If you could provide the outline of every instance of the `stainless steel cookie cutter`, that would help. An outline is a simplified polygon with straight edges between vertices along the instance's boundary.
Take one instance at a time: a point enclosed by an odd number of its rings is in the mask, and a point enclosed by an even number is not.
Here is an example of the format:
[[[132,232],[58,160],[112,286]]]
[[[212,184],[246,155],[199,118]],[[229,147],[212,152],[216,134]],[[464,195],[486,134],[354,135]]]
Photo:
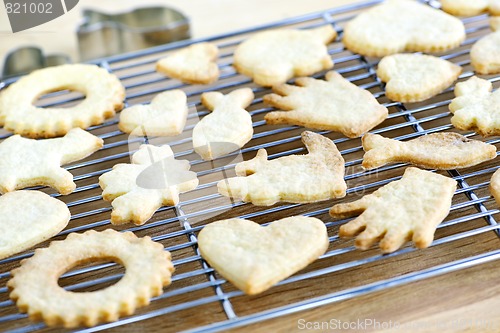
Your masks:
[[[147,7],[117,14],[108,14],[93,10],[83,10],[84,23],[80,25],[77,32],[80,56],[82,61],[123,53],[190,38],[190,28],[189,19],[179,11],[166,7]]]
[[[3,79],[10,77],[28,73],[34,70],[46,67],[54,66],[71,63],[70,59],[67,55],[61,54],[44,55],[42,49],[34,46],[30,46],[28,47],[22,47],[9,52],[5,59],[3,67],[2,76]]]

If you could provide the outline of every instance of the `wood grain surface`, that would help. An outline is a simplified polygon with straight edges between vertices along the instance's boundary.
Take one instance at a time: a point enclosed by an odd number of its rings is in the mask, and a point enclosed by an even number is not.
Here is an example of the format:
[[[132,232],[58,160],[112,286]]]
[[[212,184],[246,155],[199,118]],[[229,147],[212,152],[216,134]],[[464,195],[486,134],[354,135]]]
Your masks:
[[[195,237],[201,226],[217,219],[248,215],[258,223],[269,222],[279,218],[309,212],[318,212],[315,216],[326,222],[331,242],[328,254],[294,276],[297,281],[281,284],[260,295],[250,297],[241,294],[217,274],[205,268],[196,253],[195,244],[179,223],[174,210],[170,207],[162,209],[143,227],[126,226],[113,227],[118,230],[132,229],[139,236],[160,236],[158,240],[171,252],[177,267],[174,280],[163,296],[137,311],[137,315],[152,315],[149,319],[114,328],[112,332],[173,332],[198,327],[227,319],[213,284],[209,283],[210,275],[219,283],[223,292],[231,296],[230,301],[237,315],[243,316],[413,272],[498,249],[500,241],[483,217],[477,215],[478,207],[470,201],[467,191],[459,191],[453,199],[454,209],[436,233],[437,244],[425,250],[415,250],[408,243],[398,255],[379,257],[378,248],[362,251],[353,250],[353,240],[336,239],[339,225],[346,221],[333,221],[326,212],[334,203],[352,201],[377,188],[372,185],[401,176],[405,167],[400,166],[359,176],[362,170],[359,164],[363,154],[359,139],[344,140],[340,134],[328,133],[328,137],[336,141],[347,163],[348,187],[353,189],[368,185],[366,190],[354,191],[342,200],[295,206],[277,205],[270,208],[239,204],[230,209],[231,202],[218,196],[212,183],[235,173],[232,169],[222,172],[204,172],[220,165],[199,161],[199,157],[190,151],[190,142],[175,144],[174,151],[194,163],[192,170],[200,172],[201,189],[181,195],[182,207],[194,229]],[[240,332],[252,331],[279,332],[302,331],[447,332],[499,332],[500,324],[497,307],[500,303],[499,269],[498,261],[485,264],[298,313],[232,330]],[[89,226],[99,231],[109,227],[110,204],[102,200],[97,182],[98,176],[116,164],[129,162],[128,150],[137,148],[138,142],[117,131],[116,118],[101,127],[92,129],[92,133],[105,136],[105,148],[84,160],[73,164],[72,173],[76,176],[78,188],[75,193],[59,198],[69,205],[73,218],[66,230],[54,239],[64,239],[69,231],[81,231]],[[193,18],[198,36],[213,28],[208,35],[334,6],[347,1],[257,1],[253,2],[233,1],[197,1],[172,1],[163,2],[177,6]],[[247,145],[241,158],[251,159],[259,147],[266,146],[269,154],[305,153],[299,138],[302,128],[261,124],[267,110],[260,98],[270,90],[259,88],[228,66],[233,59],[229,56],[219,60],[223,77],[214,87],[226,94],[237,86],[256,88],[256,101],[249,107],[254,123],[256,137]],[[132,105],[150,101],[157,92],[179,86],[179,81],[167,80],[153,70],[156,58],[169,54],[165,52],[111,64],[111,68],[127,87],[128,104]],[[356,83],[381,96],[378,102],[389,103],[365,63],[335,42],[328,47],[336,62],[335,68]],[[445,102],[454,96],[450,90],[432,99],[407,106],[425,129],[448,128],[450,116]],[[486,209],[494,211],[494,217],[498,218],[497,207],[488,190],[488,182],[497,165],[497,160],[460,171],[464,175],[472,175],[466,179]],[[411,135],[416,132],[395,104],[389,107],[391,117],[377,128],[387,137]],[[12,316],[0,323],[1,331],[33,325],[8,300],[5,289],[0,294],[0,317]],[[124,272],[120,265],[102,267],[58,280],[61,286],[90,281]],[[190,138],[190,126],[196,123],[196,110],[205,115],[205,109],[198,104],[203,86],[180,86],[189,95],[191,120],[181,138]],[[317,331],[303,327],[318,322],[349,323],[366,320],[380,322],[380,326],[351,326],[347,329],[335,329],[332,325]],[[9,270],[19,265],[22,254],[0,264],[0,287],[5,287]],[[44,106],[80,94],[51,94],[36,103]],[[470,72],[466,44],[451,61],[464,63],[464,72]],[[482,27],[468,37],[473,38],[487,33],[484,20],[470,23],[468,28]],[[92,284],[76,291],[96,290],[115,282],[117,278]],[[196,215],[201,211],[225,206],[230,208],[211,214]],[[401,329],[383,329],[389,322],[408,325]],[[52,37],[54,50],[65,44]],[[223,48],[222,53],[231,54],[235,47],[230,45]],[[103,7],[118,3],[110,0],[100,0]],[[98,1],[82,0],[76,12],[85,5]],[[184,306],[164,314],[160,311],[180,305]],[[308,279],[300,278],[322,270],[327,270]],[[474,230],[479,232],[467,237],[456,237]],[[43,332],[59,332],[65,330],[41,328]],[[221,12],[225,13],[216,20],[210,15]],[[206,300],[205,304],[189,307],[201,300]],[[309,25],[323,22],[319,20],[305,23]],[[351,267],[342,266],[353,262],[359,263]],[[224,41],[236,41],[244,35]],[[69,107],[79,101],[62,104]],[[64,50],[72,50],[73,46],[66,45]],[[8,47],[1,43],[2,52]],[[37,247],[48,246],[46,241]],[[138,4],[127,0],[124,4]],[[152,140],[155,145],[163,140]],[[222,159],[221,165],[230,162]]]

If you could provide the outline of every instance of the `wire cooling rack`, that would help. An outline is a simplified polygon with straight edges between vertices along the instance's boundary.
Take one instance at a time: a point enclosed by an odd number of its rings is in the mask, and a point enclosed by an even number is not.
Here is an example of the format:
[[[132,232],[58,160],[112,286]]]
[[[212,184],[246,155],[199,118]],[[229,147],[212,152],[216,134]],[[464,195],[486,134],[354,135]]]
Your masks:
[[[149,235],[171,252],[176,270],[172,284],[161,296],[154,298],[149,306],[139,309],[135,314],[110,323],[78,331],[91,332],[113,328],[119,330],[204,331],[221,330],[270,319],[398,285],[461,269],[500,258],[497,218],[499,211],[488,190],[489,179],[497,168],[496,162],[484,163],[479,166],[441,173],[456,179],[459,185],[454,197],[450,215],[439,227],[431,248],[416,251],[410,244],[389,255],[381,255],[377,248],[366,251],[356,251],[352,241],[337,238],[338,227],[348,220],[333,221],[328,215],[328,209],[335,203],[352,201],[402,176],[406,164],[396,164],[365,172],[360,165],[363,153],[360,138],[348,139],[336,133],[322,132],[336,143],[346,162],[346,179],[348,189],[346,198],[314,204],[285,204],[268,207],[257,207],[239,202],[231,202],[217,194],[216,181],[234,174],[234,165],[240,156],[246,160],[254,157],[258,148],[267,148],[270,158],[306,152],[299,138],[303,127],[266,125],[263,116],[272,109],[262,104],[262,96],[270,91],[253,84],[249,78],[237,74],[231,66],[233,52],[238,43],[259,31],[275,27],[311,28],[330,23],[342,37],[343,26],[359,12],[381,1],[368,1],[206,39],[217,44],[222,52],[218,61],[222,75],[218,82],[209,86],[184,85],[154,72],[155,62],[176,49],[202,40],[182,42],[101,60],[96,63],[119,77],[127,89],[126,105],[149,102],[157,93],[178,87],[187,93],[190,112],[184,135],[169,142],[178,159],[188,159],[201,182],[197,190],[182,195],[179,207],[163,207],[143,226],[113,227],[119,230],[131,230],[139,236]],[[233,217],[247,218],[262,223],[297,214],[319,217],[327,224],[331,244],[327,252],[311,265],[258,296],[246,296],[225,280],[200,257],[197,247],[197,235],[203,225],[218,219]],[[366,58],[345,50],[339,38],[327,47],[335,63],[335,70],[359,86],[370,91],[390,111],[389,118],[371,132],[402,140],[415,138],[428,133],[452,130],[447,106],[453,97],[452,88],[423,103],[405,104],[390,101],[385,97],[384,87],[375,73],[377,59]],[[110,205],[102,200],[97,178],[116,164],[129,162],[129,156],[145,138],[131,138],[117,130],[117,117],[102,125],[93,127],[89,130],[105,140],[104,148],[86,159],[66,167],[75,175],[77,190],[69,196],[60,196],[45,188],[41,189],[66,202],[73,214],[67,229],[52,239],[64,239],[69,232],[82,232],[89,229],[103,230],[110,227]],[[194,123],[208,112],[199,104],[201,92],[217,90],[226,93],[241,87],[251,87],[257,96],[249,108],[253,119],[254,137],[240,152],[215,162],[203,162],[192,150],[190,137]],[[32,250],[0,261],[0,329],[16,332],[43,331],[60,331],[28,320],[9,299],[6,283],[10,276],[9,271],[19,265],[20,260],[32,256]],[[87,266],[79,266],[62,276],[59,285],[76,292],[96,290],[112,284],[120,279],[125,269],[111,261]],[[489,32],[487,15],[464,19],[468,37],[461,47],[440,56],[464,67],[461,81],[473,75],[468,56],[470,48],[477,39]],[[74,92],[59,92],[42,96],[36,105],[61,107],[73,105],[82,99],[82,95]],[[488,77],[498,88],[500,77]],[[463,132],[466,136],[481,140],[475,133]],[[14,79],[0,83],[0,89],[8,86]],[[498,145],[498,138],[489,138],[487,142]],[[439,6],[439,2],[431,1],[428,5]],[[2,132],[2,139],[10,134]],[[324,72],[315,76],[322,79]],[[38,247],[48,246],[47,241]]]

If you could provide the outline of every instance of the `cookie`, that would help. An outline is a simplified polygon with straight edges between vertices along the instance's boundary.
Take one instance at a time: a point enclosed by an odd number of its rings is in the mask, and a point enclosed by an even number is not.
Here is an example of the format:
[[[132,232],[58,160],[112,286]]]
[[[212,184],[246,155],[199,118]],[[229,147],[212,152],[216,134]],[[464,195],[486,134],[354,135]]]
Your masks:
[[[493,31],[497,31],[500,30],[500,16],[496,17],[491,17],[490,20],[490,24],[491,28]]]
[[[104,69],[94,65],[84,64],[73,64],[46,68],[34,71],[11,85],[0,93],[0,126],[17,134],[33,138],[47,138],[65,135],[72,128],[79,127],[84,129],[94,125],[102,124],[105,119],[113,117],[116,111],[122,109],[125,90],[116,76],[109,73]],[[45,108],[33,106],[33,102],[46,93],[66,89],[79,91],[85,95],[85,99],[76,106],[65,108]]]
[[[265,119],[268,124],[292,124],[320,130],[328,130],[340,132],[346,136],[352,138],[360,136],[379,124],[388,116],[388,109],[379,104],[372,94],[351,83],[336,72],[330,71],[325,75],[326,81],[312,78],[299,78],[295,80],[296,86],[284,84],[274,86],[273,90],[276,94],[264,95],[264,102],[286,111],[276,111],[266,114]]]
[[[165,58],[159,60],[156,65],[156,70],[161,73],[173,78],[178,79],[185,83],[192,84],[209,84],[217,81],[219,77],[219,69],[216,62],[219,51],[217,46],[211,43],[205,42],[192,45],[186,48],[180,50]]]
[[[452,179],[432,172],[410,167],[405,172],[402,179],[388,184],[354,202],[339,204],[332,207],[329,214],[335,218],[345,218],[360,214],[357,218],[341,226],[339,232],[340,237],[352,237],[358,235],[355,242],[356,247],[363,250],[370,248],[374,243],[381,239],[379,246],[383,253],[390,253],[395,251],[411,238],[418,248],[427,248],[432,242],[436,228],[448,214],[451,206],[451,202],[457,183]]]
[[[168,145],[158,147],[151,145],[141,145],[140,149],[132,155],[132,164],[118,164],[113,167],[112,171],[105,173],[99,177],[99,184],[103,191],[102,196],[104,200],[112,202],[111,223],[116,225],[131,222],[137,225],[142,225],[162,206],[179,204],[179,194],[195,189],[198,185],[196,173],[189,171],[190,167],[188,160],[175,160],[173,152]]]
[[[61,326],[72,328],[84,325],[91,327],[103,322],[117,321],[120,316],[133,314],[137,308],[149,304],[151,298],[163,294],[163,287],[171,284],[171,274],[174,270],[169,252],[164,250],[162,244],[153,242],[150,237],[138,238],[131,232],[122,233],[109,229],[102,232],[91,230],[81,234],[71,233],[65,240],[52,242],[48,248],[37,249],[33,257],[22,261],[20,267],[12,271],[12,277],[7,284],[10,290],[10,296],[22,313],[28,313],[30,319],[35,321],[42,320],[49,326]],[[126,269],[123,277],[113,285],[101,290],[89,292],[74,292],[64,289],[58,285],[58,279],[65,272],[81,264],[110,259],[122,264]]]
[[[489,11],[493,15],[500,15],[500,0],[441,0],[441,6],[444,11],[453,15],[460,16],[473,16],[478,15],[484,12]]]
[[[492,84],[488,81],[474,76],[466,81],[455,85],[455,97],[449,105],[450,111],[454,114],[450,122],[457,128],[461,130],[473,130],[485,137],[495,135],[500,135],[500,89],[492,93]]]
[[[76,185],[73,181],[73,175],[59,166],[85,158],[101,148],[103,144],[103,140],[79,128],[74,128],[61,138],[41,140],[28,139],[17,135],[12,136],[0,143],[0,189],[1,194],[28,187],[40,185],[50,186],[63,195],[69,194],[75,190]]]
[[[323,222],[316,218],[300,216],[294,216],[275,221],[264,227],[251,221],[237,218],[218,221],[205,226],[199,234],[198,244],[201,255],[215,270],[246,294],[253,295],[263,292],[278,282],[288,277],[314,261],[327,250],[329,243],[327,231]]]
[[[252,78],[255,83],[266,87],[283,83],[295,76],[308,76],[320,71],[332,68],[333,63],[326,46],[336,38],[337,34],[330,24],[318,28],[305,30],[284,29],[260,32],[254,35],[239,45],[234,52],[234,61],[233,65],[237,71]]]
[[[382,81],[387,83],[385,88],[387,97],[391,100],[406,103],[420,102],[428,99],[438,94],[447,88],[458,78],[462,71],[462,67],[437,57],[419,54],[396,54],[390,56],[384,57],[380,62],[377,69],[377,75]]]
[[[66,227],[71,216],[68,208],[63,202],[53,198],[43,192],[35,191],[14,191],[0,196],[0,214],[2,218],[0,225],[0,260],[23,251],[52,237],[58,233]]]
[[[493,175],[490,182],[489,188],[491,193],[495,199],[497,204],[500,205],[500,169],[497,169]]]
[[[447,170],[463,168],[473,166],[496,157],[496,146],[475,140],[468,139],[458,133],[446,132],[425,135],[405,142],[389,139],[376,134],[367,134],[363,136],[362,142],[365,153],[362,164],[365,169],[372,169],[377,168],[389,163],[410,163],[423,168],[443,170]]]
[[[181,134],[186,123],[188,111],[186,94],[181,90],[171,90],[159,94],[153,99],[149,105],[136,105],[125,109],[121,112],[118,126],[121,131],[130,134],[137,136],[175,136]]]
[[[471,49],[470,52],[471,63],[476,73],[485,75],[492,74],[496,74],[500,73],[500,31],[495,31],[500,28],[500,18],[491,19],[491,24],[492,28],[495,32],[483,37],[474,44]]]
[[[244,108],[250,105],[254,98],[254,94],[250,88],[242,88],[225,95],[219,92],[209,92],[203,93],[201,101],[206,108],[212,112],[201,119],[194,127],[192,137],[194,150],[205,160],[212,160],[237,150],[244,146],[247,142],[251,140],[253,133],[252,119],[250,115]]]
[[[358,53],[364,56],[381,57],[402,52],[443,52],[459,46],[466,36],[463,23],[458,19],[450,15],[414,0],[387,0],[381,4],[365,11],[349,22],[344,29],[343,42],[347,49],[354,53]]]
[[[305,145],[309,153],[305,155],[293,155],[267,160],[267,153],[265,149],[260,149],[254,159],[236,164],[235,170],[238,177],[229,178],[222,180],[217,184],[219,193],[225,196],[230,197],[260,206],[269,206],[281,201],[293,203],[309,203],[336,198],[344,197],[346,193],[346,184],[344,180],[344,160],[334,143],[329,139],[313,132],[305,131],[302,135],[302,141]]]

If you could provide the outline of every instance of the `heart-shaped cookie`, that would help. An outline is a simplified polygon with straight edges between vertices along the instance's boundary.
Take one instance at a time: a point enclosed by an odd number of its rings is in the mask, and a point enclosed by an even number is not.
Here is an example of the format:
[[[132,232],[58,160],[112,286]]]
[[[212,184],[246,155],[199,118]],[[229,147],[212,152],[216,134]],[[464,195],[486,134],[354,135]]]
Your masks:
[[[387,83],[386,88],[386,95],[390,100],[408,103],[423,101],[436,95],[451,85],[458,77],[462,71],[461,67],[450,62],[437,57],[419,54],[396,54],[382,58],[378,66],[377,74],[382,81]]]
[[[186,94],[181,90],[171,90],[159,94],[153,99],[149,105],[135,105],[125,109],[120,113],[119,129],[124,132],[138,136],[172,136],[179,135],[184,128],[187,118],[188,110],[186,102],[187,100]]]
[[[219,77],[219,69],[216,62],[219,50],[216,45],[209,43],[199,43],[180,50],[173,54],[165,58],[159,60],[156,65],[157,71],[166,75],[180,80],[185,83],[196,84],[209,84],[215,82]]]
[[[344,30],[343,43],[350,51],[366,56],[375,56],[380,57],[404,51],[439,52],[448,50],[457,47],[465,38],[465,29],[463,23],[458,19],[448,14],[413,0],[389,0],[364,12],[348,23]]]
[[[247,294],[252,295],[260,293],[268,289],[273,285],[293,274],[315,260],[327,250],[329,242],[326,228],[323,222],[316,218],[299,216],[285,218],[274,222],[265,227],[251,221],[239,218],[218,221],[205,226],[198,236],[198,244],[200,252],[204,259],[223,276],[237,287]]]
[[[0,225],[0,259],[2,259],[25,250],[52,237],[65,228],[70,218],[70,211],[63,202],[53,198],[43,192],[22,190],[6,193],[0,197],[0,214],[2,218]]]

